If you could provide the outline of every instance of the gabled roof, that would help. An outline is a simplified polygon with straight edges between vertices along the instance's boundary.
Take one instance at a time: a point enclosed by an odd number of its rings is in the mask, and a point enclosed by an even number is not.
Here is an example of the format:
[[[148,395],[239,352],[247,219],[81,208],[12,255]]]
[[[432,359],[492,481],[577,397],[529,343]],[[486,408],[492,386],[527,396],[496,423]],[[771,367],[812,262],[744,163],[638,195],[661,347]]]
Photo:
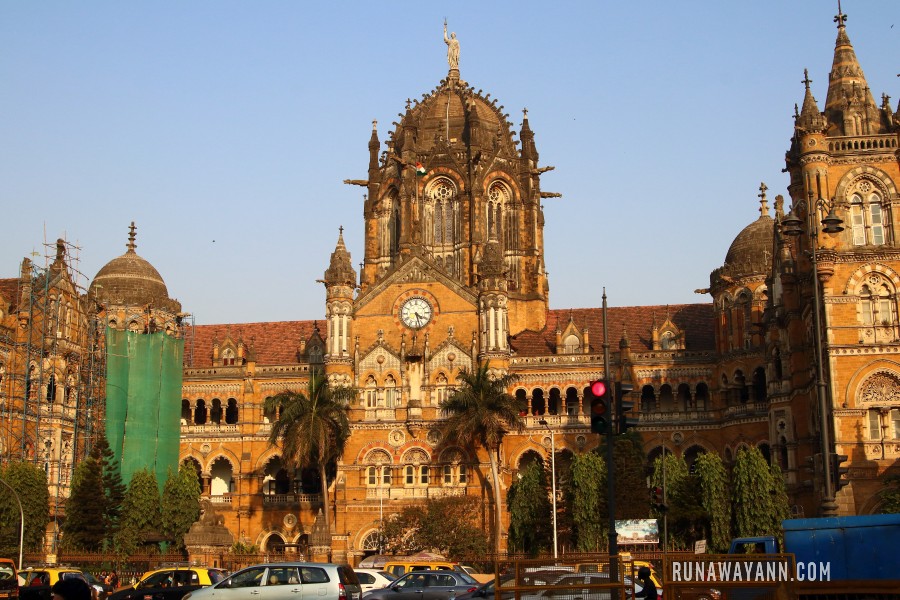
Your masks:
[[[626,330],[632,352],[652,351],[652,329],[655,323],[660,324],[668,317],[685,335],[685,349],[689,351],[714,351],[713,304],[680,304],[627,307],[609,307],[607,313],[610,348],[615,351],[624,331]],[[602,352],[603,328],[602,308],[580,308],[576,309],[554,309],[549,311],[546,326],[541,332],[527,331],[514,336],[510,344],[518,356],[538,356],[556,353],[556,330],[564,331],[570,317],[581,332],[587,326],[591,353]]]
[[[249,353],[255,354],[257,365],[298,364],[297,355],[301,340],[307,340],[312,336],[316,321],[307,321],[284,321],[236,324],[200,325],[193,328],[193,345],[188,335],[185,350],[185,364],[191,367],[208,367],[213,365],[213,341],[217,339],[220,344],[229,337],[235,341],[243,341]],[[194,355],[191,361],[191,351]]]

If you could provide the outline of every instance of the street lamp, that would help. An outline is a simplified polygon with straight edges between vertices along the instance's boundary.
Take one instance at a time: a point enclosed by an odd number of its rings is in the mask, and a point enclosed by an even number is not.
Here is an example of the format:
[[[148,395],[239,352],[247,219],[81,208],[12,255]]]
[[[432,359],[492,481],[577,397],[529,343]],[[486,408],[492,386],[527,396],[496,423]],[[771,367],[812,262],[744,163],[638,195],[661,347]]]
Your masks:
[[[807,221],[807,232],[810,238],[809,254],[813,271],[814,305],[814,318],[817,406],[820,414],[821,446],[824,481],[824,496],[821,509],[824,516],[835,515],[837,507],[835,500],[832,478],[832,466],[830,462],[831,446],[829,439],[828,404],[824,377],[822,332],[821,327],[819,279],[818,274],[817,249],[818,229],[813,216],[821,208],[828,210],[827,214],[821,221],[823,233],[834,234],[844,230],[843,222],[834,212],[834,201],[828,202],[822,198],[813,201],[813,192],[809,189],[807,199],[798,205],[805,210]],[[782,219],[782,233],[787,236],[796,237],[803,233],[803,222],[792,210]]]
[[[19,555],[18,570],[21,571],[23,567],[23,551],[24,529],[24,514],[21,502],[18,494],[13,487],[12,487],[4,480],[0,478],[0,483],[6,486],[13,494],[18,504],[20,513],[20,527],[19,550]]]
[[[552,517],[553,527],[553,555],[554,559],[558,559],[557,526],[556,487],[555,454],[555,437],[554,432],[546,420],[542,419],[538,423],[547,427],[550,433],[551,445],[551,467],[552,489],[552,509],[553,513]]]

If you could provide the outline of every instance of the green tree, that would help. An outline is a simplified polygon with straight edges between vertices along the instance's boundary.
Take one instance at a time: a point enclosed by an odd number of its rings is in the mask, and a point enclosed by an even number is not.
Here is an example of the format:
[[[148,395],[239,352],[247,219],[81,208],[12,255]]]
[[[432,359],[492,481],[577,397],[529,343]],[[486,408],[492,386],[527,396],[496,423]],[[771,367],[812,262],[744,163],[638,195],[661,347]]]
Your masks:
[[[163,491],[161,513],[163,535],[180,550],[184,549],[184,536],[200,516],[200,486],[195,468],[186,462],[181,464],[177,473],[173,473],[170,468]]]
[[[882,500],[879,509],[879,514],[900,513],[900,476],[889,476],[884,479],[882,492],[880,492]]]
[[[101,432],[94,444],[88,457],[77,466],[73,476],[72,489],[66,507],[66,519],[63,525],[64,536],[63,541],[65,547],[89,551],[99,551],[112,546],[118,528],[125,488],[105,435]]]
[[[44,470],[31,463],[25,462],[13,462],[0,469],[0,477],[16,491],[22,506],[25,521],[23,547],[26,552],[40,551],[43,546],[45,531],[50,519],[49,512],[49,496],[47,476]],[[0,485],[0,556],[19,556],[20,518],[19,506],[13,493],[5,486]]]
[[[76,466],[73,476],[70,496],[66,504],[66,518],[63,524],[63,546],[68,549],[96,552],[102,550],[107,536],[103,480],[102,467],[93,456],[89,456]]]
[[[156,541],[160,538],[161,526],[161,518],[160,497],[155,472],[146,467],[134,473],[124,497],[120,528],[116,537],[116,548],[119,553],[127,555],[132,554],[139,550],[149,551],[157,548]]]
[[[667,452],[664,457],[657,457],[654,462],[654,469],[651,478],[651,486],[663,488],[668,506],[677,508],[689,505],[693,500],[679,498],[680,494],[690,490],[690,486],[686,485],[685,481],[689,476],[689,470],[683,458]],[[669,528],[668,542],[670,547],[686,547],[689,535],[688,531],[674,527]],[[652,508],[651,515],[662,521],[664,513]],[[667,521],[678,523],[678,516],[673,517],[670,513]],[[683,523],[692,523],[688,518]]]
[[[385,549],[388,553],[399,554],[410,554],[422,551],[438,552],[452,559],[469,558],[486,555],[490,544],[487,536],[478,524],[482,504],[477,498],[469,496],[448,496],[440,498],[431,498],[420,504],[405,506],[400,512],[385,519],[382,532],[385,542]]]
[[[448,416],[443,428],[446,438],[467,448],[480,447],[486,450],[489,458],[495,510],[494,521],[494,551],[499,553],[501,548],[502,506],[501,490],[497,457],[502,440],[508,430],[521,431],[525,424],[519,415],[525,408],[525,402],[518,400],[506,391],[516,381],[516,377],[510,374],[498,375],[489,369],[489,362],[485,361],[474,372],[462,371],[459,376],[457,386],[450,396],[441,403],[440,407]]]
[[[572,516],[573,527],[577,549],[582,552],[597,552],[608,547],[606,536],[608,532],[608,509],[606,483],[606,464],[604,458],[592,451],[581,455],[577,455],[573,458],[571,470],[572,474],[572,485],[566,492],[566,503]]]
[[[732,473],[732,502],[734,518],[734,530],[737,537],[772,535],[781,536],[781,521],[789,515],[789,507],[783,479],[780,471],[777,467],[771,468],[757,447],[742,449],[738,451]]]
[[[539,462],[534,462],[519,471],[519,479],[512,484],[507,494],[507,502],[510,521],[508,543],[510,550],[514,552],[529,552],[535,555],[551,546],[552,542],[552,506],[548,491],[547,473]]]
[[[720,456],[712,451],[698,455],[695,465],[695,469],[699,477],[701,490],[701,500],[708,519],[709,527],[709,534],[708,541],[710,549],[715,552],[727,552],[730,545],[731,535],[731,499],[729,493],[730,487],[728,475]]]
[[[634,519],[647,518],[649,513],[647,498],[646,475],[646,458],[639,435],[635,432],[630,432],[623,436],[616,437],[614,446],[613,457],[615,473],[615,484],[616,500],[615,511],[617,519]],[[605,453],[605,443],[603,447]]]
[[[285,461],[299,468],[318,468],[321,486],[321,495],[326,528],[331,532],[327,474],[326,469],[329,464],[335,462],[342,454],[350,434],[349,420],[346,409],[356,392],[352,387],[331,387],[323,373],[314,372],[310,374],[306,393],[285,391],[265,400],[264,411],[269,415],[280,414],[272,427],[270,438],[271,444],[280,444],[283,450]]]
[[[105,547],[111,547],[119,526],[126,487],[122,480],[121,473],[104,432],[102,430],[94,443],[90,455],[99,465],[102,475],[104,514],[104,524],[106,532]]]

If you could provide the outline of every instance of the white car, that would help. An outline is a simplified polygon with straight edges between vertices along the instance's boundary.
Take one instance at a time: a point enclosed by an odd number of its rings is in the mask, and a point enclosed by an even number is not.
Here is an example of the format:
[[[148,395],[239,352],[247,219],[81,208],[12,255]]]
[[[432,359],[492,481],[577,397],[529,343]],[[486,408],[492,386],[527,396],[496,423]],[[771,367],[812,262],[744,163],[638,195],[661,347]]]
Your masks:
[[[354,572],[356,573],[364,594],[365,593],[375,589],[384,588],[397,578],[386,571],[378,569],[354,568]]]

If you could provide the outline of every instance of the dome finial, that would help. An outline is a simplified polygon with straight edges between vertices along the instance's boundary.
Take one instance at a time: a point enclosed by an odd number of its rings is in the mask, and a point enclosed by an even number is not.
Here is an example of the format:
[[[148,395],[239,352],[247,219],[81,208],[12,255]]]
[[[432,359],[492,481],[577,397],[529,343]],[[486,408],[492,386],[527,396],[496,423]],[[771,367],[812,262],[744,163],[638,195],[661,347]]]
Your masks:
[[[812,82],[808,75],[808,70],[806,67],[804,70],[804,80],[802,80],[802,83],[804,83],[806,90],[810,90],[810,85]]]
[[[845,27],[845,23],[847,19],[847,15],[842,12],[840,0],[838,0],[838,14],[833,18],[834,22],[836,22],[839,29]]]
[[[769,210],[767,202],[766,192],[768,188],[764,182],[761,182],[759,187],[760,193],[757,195],[760,199],[760,213],[761,217],[769,216]]]
[[[128,252],[134,252],[136,248],[136,242],[135,244],[136,236],[136,228],[135,223],[136,222],[132,221],[129,228],[129,240],[127,246]]]

